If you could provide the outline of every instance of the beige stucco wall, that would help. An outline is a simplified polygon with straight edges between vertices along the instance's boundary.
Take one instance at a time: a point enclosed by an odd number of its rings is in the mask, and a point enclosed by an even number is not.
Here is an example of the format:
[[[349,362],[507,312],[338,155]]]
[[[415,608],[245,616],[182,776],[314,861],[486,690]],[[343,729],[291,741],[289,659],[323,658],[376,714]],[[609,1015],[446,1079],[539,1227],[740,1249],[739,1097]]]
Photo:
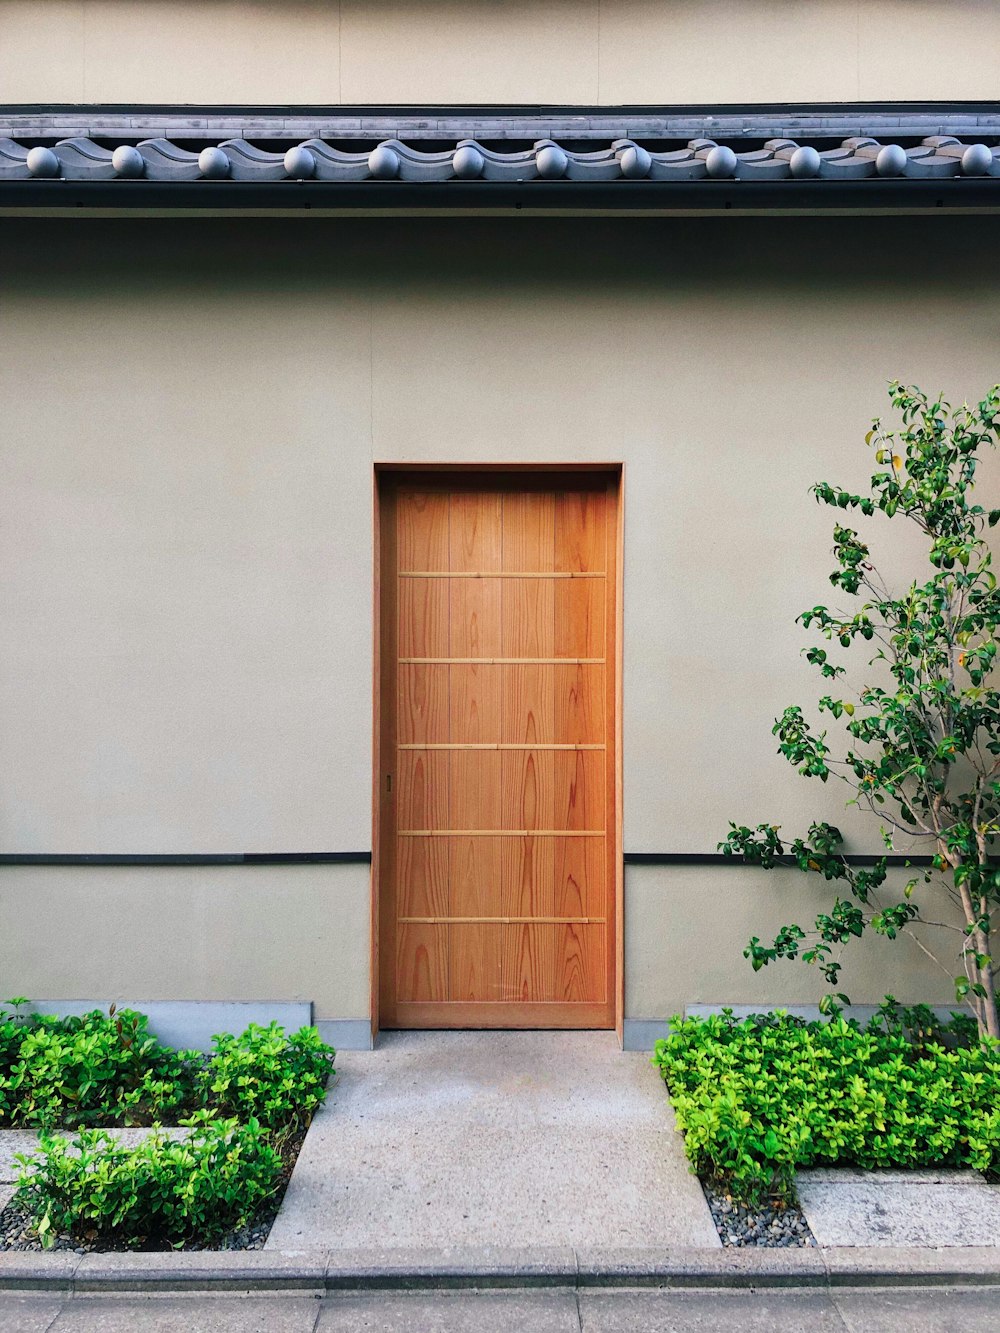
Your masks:
[[[1000,12],[993,0],[633,0],[438,0],[190,0],[4,0],[0,8],[0,102],[337,103],[643,103],[993,99],[1000,48]]]
[[[236,1000],[312,1002],[317,1020],[365,1017],[369,1010],[369,876],[366,866],[300,864],[284,866],[167,867],[19,867],[0,870],[0,999],[15,994],[56,999],[223,1001]]]
[[[666,1018],[690,1005],[815,1005],[829,989],[817,971],[798,962],[779,961],[755,973],[741,953],[753,935],[769,945],[781,926],[793,922],[808,930],[818,912],[828,910],[833,894],[819,879],[790,870],[767,872],[755,868],[626,866],[625,876],[625,1013],[631,1018]],[[941,967],[932,964],[908,935],[893,941],[870,935],[842,951],[843,970],[837,988],[856,1005],[878,1003],[888,991],[903,1003],[955,1005],[953,977],[961,972],[958,937],[925,926],[919,933],[923,943],[938,957]],[[890,884],[900,891],[905,883],[905,872],[891,872]]]
[[[973,396],[999,378],[997,222],[944,217],[867,219],[567,220],[21,221],[4,224],[0,303],[3,518],[0,528],[0,850],[26,852],[356,851],[370,848],[371,488],[374,461],[623,461],[625,465],[624,801],[627,851],[713,851],[729,819],[780,821],[790,832],[818,814],[837,819],[860,851],[876,843],[831,791],[797,777],[775,754],[769,721],[786,703],[816,696],[795,614],[826,594],[832,516],[806,495],[816,478],[862,484],[868,472],[862,437],[892,375]],[[319,1017],[360,1017],[368,1010],[367,875],[363,867],[241,870],[0,870],[0,990],[54,997],[69,986],[89,997],[145,981],[148,998],[313,998]],[[739,956],[748,935],[804,913],[815,897],[740,871],[628,869],[627,1011],[648,1018],[690,1001],[813,999],[808,975],[773,968],[754,979]],[[910,953],[905,985],[891,977],[876,954],[845,987],[857,1002],[896,992],[941,999],[939,981]],[[712,959],[700,961],[693,945],[712,932]],[[982,485],[996,495],[1000,470],[992,459]],[[889,558],[904,569],[906,545],[893,544]]]

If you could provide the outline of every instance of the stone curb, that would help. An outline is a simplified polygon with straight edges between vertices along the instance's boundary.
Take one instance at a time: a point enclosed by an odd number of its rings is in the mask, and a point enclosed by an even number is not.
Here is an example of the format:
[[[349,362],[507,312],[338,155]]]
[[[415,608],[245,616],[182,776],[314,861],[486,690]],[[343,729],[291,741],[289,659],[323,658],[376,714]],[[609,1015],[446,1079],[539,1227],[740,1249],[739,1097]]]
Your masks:
[[[401,1290],[455,1288],[617,1287],[723,1288],[944,1286],[1000,1286],[1000,1247],[940,1249],[670,1249],[552,1248],[533,1251],[479,1247],[447,1249],[342,1251],[214,1252],[135,1254],[0,1253],[0,1291],[42,1291],[67,1295],[124,1292],[277,1292],[319,1296],[334,1290]]]

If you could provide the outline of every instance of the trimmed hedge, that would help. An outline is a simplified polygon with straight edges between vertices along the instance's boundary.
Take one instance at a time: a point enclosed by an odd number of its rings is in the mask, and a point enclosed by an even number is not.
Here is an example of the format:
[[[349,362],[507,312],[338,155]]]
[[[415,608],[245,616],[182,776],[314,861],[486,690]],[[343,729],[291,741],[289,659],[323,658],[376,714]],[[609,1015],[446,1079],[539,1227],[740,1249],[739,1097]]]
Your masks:
[[[796,1167],[854,1165],[866,1168],[950,1166],[990,1170],[1000,1167],[1000,1043],[985,1041],[948,1049],[945,1029],[922,1042],[912,1042],[901,1024],[863,1028],[838,1016],[828,1022],[808,1022],[779,1013],[739,1021],[729,1012],[703,1019],[671,1019],[671,1036],[657,1043],[653,1060],[667,1083],[692,1168],[700,1175],[723,1183],[737,1199],[755,1203],[766,1195],[790,1195]]]

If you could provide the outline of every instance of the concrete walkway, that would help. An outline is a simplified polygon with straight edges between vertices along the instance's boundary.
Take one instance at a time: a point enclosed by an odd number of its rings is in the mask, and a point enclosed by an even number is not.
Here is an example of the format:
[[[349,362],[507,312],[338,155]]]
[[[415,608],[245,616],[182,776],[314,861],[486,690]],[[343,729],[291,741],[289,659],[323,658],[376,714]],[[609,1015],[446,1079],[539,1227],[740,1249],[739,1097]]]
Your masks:
[[[613,1034],[588,1032],[423,1032],[383,1034],[376,1051],[338,1054],[339,1079],[310,1130],[267,1245],[268,1250],[415,1248],[480,1245],[530,1249],[539,1246],[720,1246],[699,1182],[689,1173],[663,1084],[645,1054],[622,1054]]]
[[[939,1288],[882,1290],[676,1291],[622,1289],[582,1291],[380,1292],[342,1293],[324,1298],[228,1296],[50,1296],[0,1293],[0,1329],[7,1333],[271,1333],[459,1333],[699,1333],[716,1330],[750,1333],[839,1333],[931,1333],[996,1333],[1000,1293],[997,1288],[955,1289]]]

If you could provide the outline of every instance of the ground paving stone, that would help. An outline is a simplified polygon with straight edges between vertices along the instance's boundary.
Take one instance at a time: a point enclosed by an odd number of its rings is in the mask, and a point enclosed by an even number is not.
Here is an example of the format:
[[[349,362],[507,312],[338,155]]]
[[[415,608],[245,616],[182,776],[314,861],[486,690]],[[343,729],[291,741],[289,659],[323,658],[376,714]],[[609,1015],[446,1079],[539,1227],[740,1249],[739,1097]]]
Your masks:
[[[215,1296],[169,1297],[114,1297],[76,1296],[65,1302],[51,1326],[51,1333],[150,1333],[313,1333],[320,1300],[306,1297],[296,1298],[275,1296],[231,1298]],[[0,1302],[0,1329],[7,1333],[3,1318],[3,1306]]]
[[[0,1296],[0,1329],[5,1333],[47,1333],[64,1304],[62,1298],[43,1294],[27,1295],[13,1295],[5,1293]]]
[[[811,1333],[844,1333],[844,1325],[833,1301],[827,1293],[819,1291],[756,1292],[743,1290],[729,1292],[707,1291],[690,1292],[656,1291],[580,1292],[579,1304],[582,1333],[683,1333],[701,1331],[738,1330],[742,1333],[801,1333],[805,1328]]]
[[[684,1292],[622,1290],[575,1293],[569,1290],[483,1292],[339,1293],[325,1299],[273,1296],[65,1297],[0,1293],[0,1329],[5,1333],[145,1333],[356,1333],[578,1333],[698,1333],[738,1329],[742,1333],[911,1333],[992,1333],[999,1325],[1000,1289],[929,1287],[913,1290],[755,1291],[747,1287],[741,1290]]]
[[[849,1333],[900,1333],[904,1330],[925,1333],[996,1333],[1000,1325],[1000,1288],[964,1288],[960,1289],[857,1291],[839,1291],[834,1294],[834,1301]]]
[[[721,1247],[702,1189],[688,1168],[665,1089],[645,1053],[622,1053],[612,1032],[417,1032],[384,1034],[376,1051],[339,1054],[340,1078],[309,1131],[266,1249],[476,1245],[500,1246],[641,1245]]]
[[[379,1333],[515,1333],[580,1333],[576,1294],[567,1290],[542,1292],[515,1291],[341,1294],[323,1301],[315,1333],[359,1333],[363,1330],[375,1330]]]
[[[820,1247],[935,1247],[986,1246],[1000,1244],[1000,1188],[970,1173],[929,1173],[924,1179],[908,1179],[900,1173],[861,1172],[832,1169],[799,1173],[796,1183],[800,1206]]]
[[[35,1152],[38,1136],[35,1132],[5,1129],[0,1131],[0,1185],[13,1184],[17,1179],[22,1166],[15,1159],[18,1154]]]

